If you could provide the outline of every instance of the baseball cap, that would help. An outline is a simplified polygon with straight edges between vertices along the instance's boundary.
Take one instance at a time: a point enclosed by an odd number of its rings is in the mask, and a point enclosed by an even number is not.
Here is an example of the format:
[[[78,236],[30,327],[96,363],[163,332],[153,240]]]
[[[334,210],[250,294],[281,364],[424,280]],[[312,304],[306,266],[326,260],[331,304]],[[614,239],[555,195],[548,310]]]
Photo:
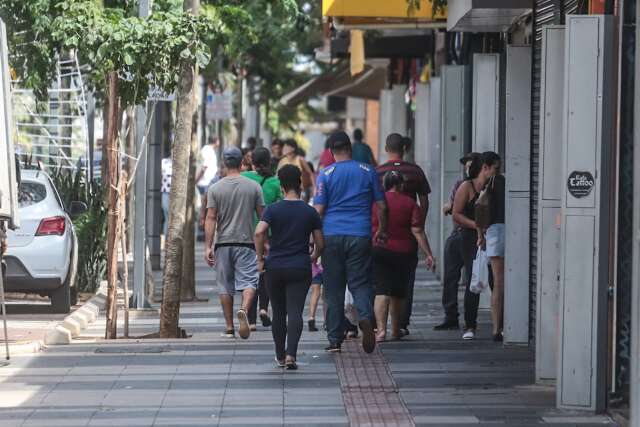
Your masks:
[[[223,153],[223,157],[225,161],[230,160],[236,160],[240,161],[243,159],[243,155],[241,150],[238,147],[232,146],[224,149]]]
[[[460,158],[460,163],[464,165],[465,164],[469,161],[473,160],[477,158],[481,158],[483,156],[479,153],[475,152],[470,152]]]
[[[340,149],[351,145],[351,141],[349,137],[344,131],[338,131],[331,134],[328,139],[328,144],[329,148],[333,150],[336,149]]]

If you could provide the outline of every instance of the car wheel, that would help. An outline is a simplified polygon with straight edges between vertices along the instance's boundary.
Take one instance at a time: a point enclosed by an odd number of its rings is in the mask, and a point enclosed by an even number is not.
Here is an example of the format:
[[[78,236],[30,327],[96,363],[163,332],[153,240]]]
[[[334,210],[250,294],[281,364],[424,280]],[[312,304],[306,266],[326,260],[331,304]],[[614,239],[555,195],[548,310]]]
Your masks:
[[[71,291],[68,280],[65,280],[64,284],[50,295],[52,311],[55,313],[65,314],[70,312],[71,302]]]

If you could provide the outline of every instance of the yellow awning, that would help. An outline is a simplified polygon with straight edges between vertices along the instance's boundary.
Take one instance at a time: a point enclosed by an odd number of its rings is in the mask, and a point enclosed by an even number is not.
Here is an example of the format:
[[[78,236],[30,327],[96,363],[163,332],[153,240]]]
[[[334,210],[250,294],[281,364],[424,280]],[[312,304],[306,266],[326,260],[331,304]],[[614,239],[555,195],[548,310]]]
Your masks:
[[[331,17],[363,17],[386,18],[406,18],[410,20],[425,20],[446,19],[446,13],[439,13],[433,17],[433,10],[431,0],[420,0],[420,9],[413,8],[409,11],[409,6],[406,0],[323,0],[323,15]]]

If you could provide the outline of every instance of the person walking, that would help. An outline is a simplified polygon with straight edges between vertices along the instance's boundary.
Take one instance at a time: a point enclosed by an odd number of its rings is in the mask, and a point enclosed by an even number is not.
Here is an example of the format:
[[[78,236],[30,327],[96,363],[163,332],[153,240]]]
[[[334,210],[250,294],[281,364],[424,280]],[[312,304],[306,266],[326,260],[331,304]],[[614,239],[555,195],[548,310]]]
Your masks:
[[[490,205],[490,219],[488,228],[479,230],[478,246],[485,246],[487,255],[490,260],[493,286],[492,290],[491,313],[493,329],[492,334],[494,341],[499,342],[503,341],[503,309],[504,305],[505,241],[505,177],[500,173],[501,159],[497,153],[491,151],[482,153],[483,172],[489,176],[486,188],[489,195]]]
[[[316,315],[318,306],[322,296],[322,290],[323,278],[322,267],[319,260],[315,262],[312,262],[311,267],[312,271],[311,292],[309,307],[308,329],[310,333],[318,331],[316,324]]]
[[[241,308],[236,313],[239,324],[239,336],[246,340],[251,334],[247,313],[252,305],[259,279],[256,254],[253,240],[254,228],[254,214],[261,217],[264,205],[263,192],[257,183],[240,175],[240,169],[243,156],[241,150],[236,147],[228,147],[223,154],[224,164],[227,170],[226,177],[209,187],[207,199],[207,213],[205,223],[205,259],[209,266],[216,267],[218,290],[226,325],[226,331],[223,336],[231,338],[235,336],[233,317],[234,293],[242,292]]]
[[[271,165],[273,174],[277,174],[278,165],[282,157],[283,145],[282,141],[277,138],[273,138],[271,145]]]
[[[218,164],[217,151],[219,144],[219,140],[217,136],[210,136],[207,144],[200,149],[200,167],[196,175],[196,185],[200,195],[203,196],[206,192],[210,184],[218,172]]]
[[[288,139],[283,142],[283,156],[278,165],[278,171],[284,166],[288,164],[296,166],[301,170],[302,176],[302,187],[301,191],[304,191],[305,186],[311,188],[311,193],[315,194],[315,188],[314,175],[305,159],[299,155],[298,145],[294,139]]]
[[[428,269],[433,270],[435,263],[427,237],[424,230],[424,220],[416,201],[401,192],[404,180],[401,174],[396,171],[391,171],[384,174],[383,183],[386,191],[385,196],[388,209],[388,233],[386,242],[375,242],[373,252],[373,261],[374,281],[376,285],[375,310],[377,330],[376,341],[381,342],[385,341],[387,332],[387,319],[391,308],[391,339],[399,339],[403,336],[400,331],[400,323],[404,309],[404,300],[410,287],[411,274],[416,268],[416,247],[420,248],[426,257],[425,261]],[[374,205],[373,226],[373,232],[377,232],[378,226],[376,207]]]
[[[455,229],[445,245],[445,256],[443,292],[443,298],[445,314],[445,323],[448,328],[443,327],[439,329],[458,329],[458,307],[457,296],[461,270],[464,267],[467,274],[465,278],[464,314],[465,324],[463,339],[467,340],[474,339],[477,323],[477,314],[479,302],[479,295],[470,291],[471,274],[473,261],[476,255],[478,238],[476,230],[475,215],[475,204],[481,191],[487,182],[488,175],[482,171],[482,158],[474,158],[471,163],[468,177],[460,186],[456,192],[452,213]]]
[[[162,159],[161,166],[161,202],[163,217],[163,234],[166,240],[168,229],[169,208],[170,198],[170,193],[172,177],[172,159],[170,155]]]
[[[282,199],[282,194],[279,179],[273,175],[271,167],[271,158],[269,150],[263,147],[257,147],[252,154],[252,159],[253,171],[241,172],[241,175],[252,180],[260,185],[263,193],[264,202],[266,207]],[[259,304],[259,316],[264,328],[271,326],[271,320],[268,313],[269,299],[264,280],[264,274],[260,274],[257,295],[248,314],[251,331],[256,330],[256,323]],[[256,226],[259,220],[256,216],[255,220]]]
[[[359,320],[359,326],[362,332],[362,345],[365,352],[370,353],[375,349],[375,336],[373,330],[374,317],[372,304],[374,297],[372,282],[372,231],[371,222],[372,204],[377,204],[379,228],[374,236],[375,241],[386,241],[387,223],[387,206],[374,167],[351,160],[351,141],[345,132],[336,132],[329,137],[329,146],[337,162],[320,172],[317,182],[317,192],[314,202],[315,208],[323,219],[323,228],[326,246],[322,260],[325,298],[327,304],[328,352],[339,352],[345,336],[345,317],[344,312],[345,292],[347,285],[353,297]]]
[[[387,138],[385,142],[385,151],[387,152],[389,160],[385,163],[377,167],[377,172],[381,181],[385,174],[390,171],[397,171],[403,176],[404,182],[402,189],[403,193],[417,201],[423,220],[426,221],[429,205],[429,201],[428,197],[431,192],[431,188],[423,170],[416,164],[403,160],[407,152],[411,145],[411,140],[396,133],[391,133]],[[407,296],[404,301],[404,306],[403,315],[400,322],[400,327],[403,335],[408,335],[411,315],[413,306],[413,297],[415,282],[415,268],[411,275],[409,287],[407,290]],[[417,249],[413,256],[415,265],[417,266]]]
[[[258,260],[258,269],[265,274],[266,285],[272,302],[273,314],[272,334],[275,346],[277,366],[289,369],[297,369],[297,350],[303,327],[302,315],[306,298],[311,282],[311,263],[316,262],[322,253],[324,245],[322,230],[322,222],[318,213],[301,199],[301,170],[293,165],[286,165],[281,168],[278,175],[285,196],[283,200],[269,206],[265,210],[255,232],[255,243]],[[267,257],[264,256],[267,237],[270,230],[270,249]],[[309,252],[309,237],[313,235],[314,247],[311,256]]]
[[[353,131],[353,137],[354,141],[352,145],[353,160],[363,163],[369,164],[374,166],[378,166],[370,146],[363,142],[363,133],[361,129],[358,128]]]

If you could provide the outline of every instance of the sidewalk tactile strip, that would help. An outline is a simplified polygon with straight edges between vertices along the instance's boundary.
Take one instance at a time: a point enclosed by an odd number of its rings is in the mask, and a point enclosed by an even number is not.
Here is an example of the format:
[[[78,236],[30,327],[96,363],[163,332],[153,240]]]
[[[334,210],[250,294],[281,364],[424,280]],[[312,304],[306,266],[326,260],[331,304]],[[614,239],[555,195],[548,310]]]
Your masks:
[[[385,359],[378,348],[371,354],[365,354],[358,340],[350,340],[343,343],[342,353],[338,354],[335,359],[345,405],[351,426],[373,427],[382,426],[413,427],[415,424],[406,406],[400,397],[397,387],[392,377]]]

